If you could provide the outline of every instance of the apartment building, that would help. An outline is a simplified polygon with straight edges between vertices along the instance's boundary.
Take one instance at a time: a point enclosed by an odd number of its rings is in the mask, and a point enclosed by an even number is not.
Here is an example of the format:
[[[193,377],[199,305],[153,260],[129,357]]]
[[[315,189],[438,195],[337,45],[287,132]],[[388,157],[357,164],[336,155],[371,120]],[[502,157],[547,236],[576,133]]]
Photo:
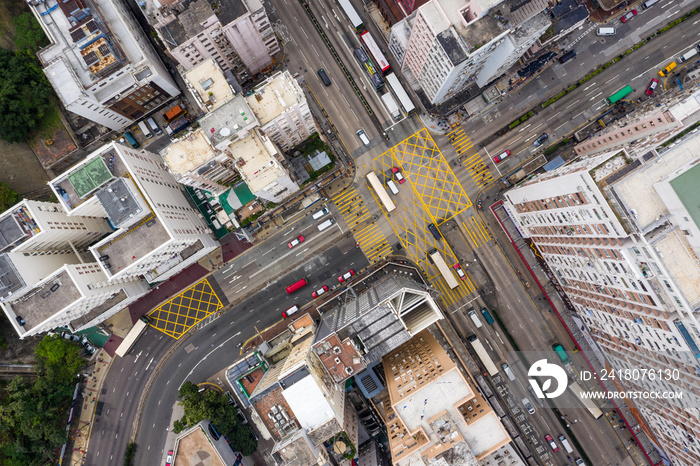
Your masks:
[[[635,159],[625,151],[614,151],[566,165],[552,172],[539,176],[506,194],[504,207],[522,235],[532,241],[551,271],[553,283],[564,293],[608,364],[615,370],[649,369],[675,372],[679,377],[615,381],[620,389],[654,392],[682,391],[683,399],[652,398],[629,401],[640,425],[650,433],[671,460],[680,464],[697,464],[700,460],[700,450],[694,440],[700,436],[698,412],[700,385],[700,369],[698,365],[700,334],[696,312],[700,305],[700,269],[697,258],[700,251],[700,232],[696,206],[700,181],[700,139],[696,136],[659,155],[655,150]]]
[[[497,415],[483,398],[472,380],[466,378],[432,334],[425,329],[381,359],[387,385],[387,392],[381,405],[384,411],[392,463],[397,466],[406,466],[412,464],[481,464],[488,457],[508,445],[511,439]],[[510,464],[522,464],[513,450],[509,450],[511,459]],[[502,457],[494,463],[507,464]]]
[[[181,186],[173,177],[159,156],[145,150],[134,150],[113,142],[94,152],[81,162],[49,183],[54,192],[70,216],[90,216],[107,218],[115,231],[90,247],[90,251],[110,281],[143,276],[149,283],[164,281],[215,249],[218,245],[198,211],[191,207]]]
[[[471,1],[466,3],[454,0],[433,0],[418,8],[408,17],[393,26],[389,40],[389,49],[400,64],[402,71],[417,81],[430,104],[441,104],[473,83],[483,87],[510,67],[529,49],[552,23],[542,11],[549,5],[543,0],[535,0],[516,7],[498,0]],[[490,13],[497,5],[499,9],[499,14]]]
[[[213,111],[234,97],[235,93],[234,89],[228,82],[222,70],[213,58],[209,58],[204,60],[182,75],[186,84],[197,103],[203,112]]]
[[[262,131],[267,137],[284,151],[288,151],[299,144],[318,131],[316,124],[305,97],[303,90],[289,72],[285,70],[270,77],[254,89],[253,94],[247,97],[248,104],[260,122]]]
[[[66,109],[84,118],[114,130],[120,130],[152,112],[180,93],[174,81],[165,68],[127,6],[122,0],[77,0],[70,2],[44,2],[33,0],[27,3],[51,43],[37,54],[45,74]]]
[[[114,232],[105,218],[96,217],[68,216],[58,203],[25,200],[0,215],[0,304],[11,323],[21,338],[38,334],[59,326],[70,326],[75,329],[93,325],[97,319],[105,315],[104,320],[145,292],[147,287],[138,280],[110,284],[93,257],[86,251],[89,245]]]
[[[220,0],[215,2],[180,0],[168,3],[161,3],[155,0],[145,0],[142,6],[145,16],[157,32],[168,52],[185,70],[189,70],[204,60],[212,57],[224,72],[230,71],[239,83],[246,83],[255,75],[274,64],[273,56],[280,51],[280,47],[262,3],[258,0]]]

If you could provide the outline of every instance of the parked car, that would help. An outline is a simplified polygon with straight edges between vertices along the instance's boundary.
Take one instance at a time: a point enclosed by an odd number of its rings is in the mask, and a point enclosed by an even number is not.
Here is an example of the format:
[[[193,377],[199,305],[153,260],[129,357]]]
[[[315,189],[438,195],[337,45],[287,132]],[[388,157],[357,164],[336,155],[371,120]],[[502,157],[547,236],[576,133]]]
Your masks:
[[[398,180],[399,184],[403,184],[406,181],[398,167],[392,167],[392,172],[397,182]]]
[[[660,81],[656,78],[653,78],[651,82],[645,92],[647,96],[648,95],[651,96],[654,92],[654,91],[657,86],[659,82]]]
[[[173,450],[169,450],[167,455],[166,457],[165,466],[171,466],[173,461],[173,454],[174,454]]]
[[[325,285],[323,285],[322,288],[321,288],[317,290],[312,293],[312,298],[316,298],[329,291],[329,287]]]
[[[73,335],[68,332],[63,332],[62,334],[63,338],[69,340],[73,342],[79,343],[81,339],[80,336],[76,335]]]
[[[548,137],[547,133],[544,133],[538,137],[534,142],[534,146],[537,147],[541,146],[548,138]]]
[[[461,280],[465,280],[467,278],[466,275],[462,269],[460,264],[458,263],[457,263],[453,265],[454,270],[456,271],[458,275]]]
[[[637,15],[637,13],[636,9],[634,9],[632,10],[621,17],[621,21],[622,23],[626,23]]]
[[[533,405],[531,403],[529,399],[525,397],[521,400],[524,407],[525,407],[529,414],[535,414],[535,409]]]
[[[303,235],[299,235],[297,238],[287,243],[290,249],[301,243],[305,241],[305,239]]]
[[[546,436],[545,434],[545,439],[552,449],[555,452],[559,450],[559,448],[558,446],[551,435],[547,434]]]
[[[351,278],[355,273],[352,269],[350,270],[344,274],[338,277],[338,281],[342,283],[343,282]]]

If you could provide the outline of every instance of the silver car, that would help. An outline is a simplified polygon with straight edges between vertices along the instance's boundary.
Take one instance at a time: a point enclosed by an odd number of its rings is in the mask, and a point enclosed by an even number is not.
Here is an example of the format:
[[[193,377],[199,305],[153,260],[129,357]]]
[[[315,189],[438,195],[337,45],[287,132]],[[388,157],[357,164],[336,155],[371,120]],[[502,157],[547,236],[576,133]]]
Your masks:
[[[529,414],[531,414],[531,415],[535,413],[535,409],[528,398],[523,398],[522,401],[523,406],[525,407]]]

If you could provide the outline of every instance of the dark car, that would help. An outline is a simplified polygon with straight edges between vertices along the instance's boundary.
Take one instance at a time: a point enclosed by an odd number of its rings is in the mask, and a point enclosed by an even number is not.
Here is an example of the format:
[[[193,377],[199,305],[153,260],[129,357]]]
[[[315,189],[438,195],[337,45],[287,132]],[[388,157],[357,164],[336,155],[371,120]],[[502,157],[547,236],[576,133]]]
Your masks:
[[[534,142],[534,146],[537,147],[541,146],[548,138],[548,137],[547,133],[544,133],[538,137]]]

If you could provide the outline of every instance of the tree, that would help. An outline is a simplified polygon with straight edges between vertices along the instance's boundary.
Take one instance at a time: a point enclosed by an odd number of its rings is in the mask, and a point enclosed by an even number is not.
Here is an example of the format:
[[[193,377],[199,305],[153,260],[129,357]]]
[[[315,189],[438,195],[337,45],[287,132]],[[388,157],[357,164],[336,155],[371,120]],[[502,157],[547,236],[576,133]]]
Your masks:
[[[29,12],[25,12],[13,18],[13,23],[15,30],[15,46],[17,50],[26,52],[33,57],[43,46],[48,45],[48,40],[43,30],[33,14]]]
[[[253,453],[257,448],[257,441],[253,436],[249,426],[239,422],[236,404],[231,404],[229,398],[213,390],[207,390],[199,391],[198,387],[193,383],[186,381],[179,390],[180,405],[184,408],[184,414],[182,418],[174,422],[173,429],[180,432],[206,419],[212,422],[218,431],[226,435],[234,449],[247,456]]]
[[[0,138],[10,143],[23,142],[32,131],[36,129],[45,111],[50,105],[49,98],[52,92],[50,87],[42,71],[34,59],[25,53],[16,53],[0,48]]]
[[[11,188],[7,183],[0,182],[0,212],[3,212],[14,205],[22,200],[22,196]]]

